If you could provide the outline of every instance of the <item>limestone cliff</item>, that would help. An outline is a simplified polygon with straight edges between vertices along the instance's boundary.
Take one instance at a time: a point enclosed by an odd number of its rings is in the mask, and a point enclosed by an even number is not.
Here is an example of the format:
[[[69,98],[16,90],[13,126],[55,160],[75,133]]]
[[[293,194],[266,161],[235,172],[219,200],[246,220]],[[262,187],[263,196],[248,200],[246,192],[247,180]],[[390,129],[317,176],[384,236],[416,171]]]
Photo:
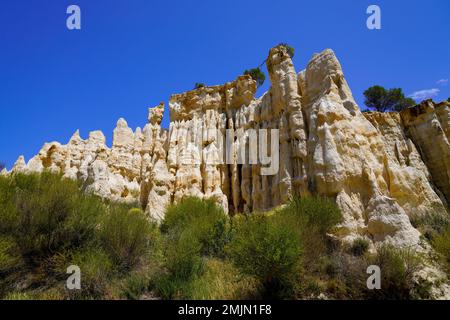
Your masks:
[[[332,49],[313,56],[306,69],[297,74],[286,48],[279,46],[271,49],[266,62],[271,84],[270,89],[259,98],[255,98],[256,84],[249,76],[240,76],[234,81],[218,86],[205,87],[172,96],[169,101],[170,119],[169,131],[160,128],[165,104],[149,109],[148,122],[143,129],[131,130],[123,118],[118,121],[111,148],[105,145],[105,136],[99,131],[90,133],[89,138],[83,141],[77,131],[66,145],[55,142],[45,144],[41,151],[27,163],[20,157],[11,172],[38,172],[44,169],[60,172],[67,178],[78,179],[86,190],[114,200],[139,202],[152,219],[161,220],[168,205],[190,195],[215,199],[228,213],[263,211],[283,204],[294,194],[302,196],[319,195],[333,199],[342,210],[345,219],[338,231],[338,236],[347,241],[361,236],[376,242],[389,242],[401,246],[418,245],[420,233],[410,224],[410,217],[431,212],[444,212],[450,197],[450,104],[428,101],[400,113],[362,113],[353,98],[340,65]],[[272,165],[252,158],[252,151],[262,152],[267,147],[273,162],[279,164],[274,174],[262,174]],[[257,146],[252,139],[257,131],[271,132]],[[270,147],[276,144],[280,147],[275,154]],[[239,134],[229,139],[229,131]]]

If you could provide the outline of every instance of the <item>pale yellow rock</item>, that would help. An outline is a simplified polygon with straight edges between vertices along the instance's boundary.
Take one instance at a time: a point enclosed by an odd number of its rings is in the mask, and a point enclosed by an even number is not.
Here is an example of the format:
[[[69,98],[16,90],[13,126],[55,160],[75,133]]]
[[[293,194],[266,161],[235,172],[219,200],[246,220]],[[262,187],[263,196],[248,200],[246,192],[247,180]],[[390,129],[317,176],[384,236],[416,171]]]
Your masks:
[[[382,135],[388,159],[387,168],[390,195],[397,200],[397,201],[410,216],[421,215],[425,215],[429,213],[431,208],[437,212],[445,213],[445,207],[443,203],[432,184],[432,179],[427,167],[423,161],[420,155],[411,139],[407,137],[403,123],[399,113],[395,112],[385,113],[373,112],[363,113],[367,119],[373,124]]]
[[[340,231],[344,238],[351,240],[358,235],[368,235],[376,241],[394,242],[396,245],[405,246],[417,245],[419,241],[419,232],[412,227],[408,216],[391,195],[389,188],[389,168],[388,155],[381,133],[362,115],[353,98],[350,90],[344,78],[341,67],[332,50],[327,50],[313,57],[305,72],[305,91],[302,105],[305,111],[308,128],[308,147],[310,191],[336,199],[344,214],[344,222]]]
[[[21,172],[26,172],[27,168],[24,156],[22,154],[16,161],[11,171],[12,173]]]
[[[450,119],[450,103],[446,102],[435,104],[431,100],[427,100],[417,106],[402,111],[401,116],[403,120],[406,132],[411,138],[417,147],[432,176],[433,182],[443,195],[448,203],[450,200]]]

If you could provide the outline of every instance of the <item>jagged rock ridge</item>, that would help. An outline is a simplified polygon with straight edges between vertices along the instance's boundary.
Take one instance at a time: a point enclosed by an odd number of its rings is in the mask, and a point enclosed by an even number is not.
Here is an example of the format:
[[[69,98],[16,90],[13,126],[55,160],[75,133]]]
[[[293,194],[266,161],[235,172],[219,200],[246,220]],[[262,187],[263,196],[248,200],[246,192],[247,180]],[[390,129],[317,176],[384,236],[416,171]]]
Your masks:
[[[240,76],[234,81],[221,86],[205,87],[171,96],[169,104],[171,122],[169,132],[161,128],[164,105],[149,109],[148,122],[142,131],[139,127],[133,132],[122,118],[115,129],[112,148],[107,148],[103,133],[94,130],[86,141],[76,132],[65,146],[55,142],[45,144],[41,151],[26,164],[22,156],[18,160],[11,172],[39,172],[45,169],[63,173],[65,177],[81,180],[84,188],[106,198],[123,201],[139,201],[151,218],[162,220],[166,206],[187,196],[215,198],[228,213],[268,210],[285,203],[292,194],[307,196],[317,194],[334,199],[343,212],[345,218],[337,233],[340,238],[349,241],[357,237],[365,237],[376,242],[388,242],[401,246],[418,245],[420,233],[411,225],[410,216],[426,214],[431,211],[444,212],[450,197],[450,104],[428,101],[399,113],[362,113],[353,98],[340,65],[332,49],[313,56],[306,69],[297,74],[285,47],[279,46],[271,49],[267,61],[271,87],[261,98],[255,98],[256,84],[249,76]],[[248,137],[254,129],[279,129],[279,171],[274,175],[261,175],[262,164],[240,163],[237,154],[239,147],[251,148]],[[230,129],[243,131],[245,137],[231,142],[230,162],[221,161],[225,132]],[[204,161],[207,157],[217,161]]]

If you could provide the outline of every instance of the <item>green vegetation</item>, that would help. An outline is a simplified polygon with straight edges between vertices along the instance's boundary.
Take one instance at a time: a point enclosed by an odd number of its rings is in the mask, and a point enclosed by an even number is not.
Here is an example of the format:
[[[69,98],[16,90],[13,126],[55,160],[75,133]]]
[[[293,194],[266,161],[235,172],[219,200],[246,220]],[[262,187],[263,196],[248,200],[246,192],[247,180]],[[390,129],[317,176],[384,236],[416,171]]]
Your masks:
[[[441,263],[450,275],[450,211],[448,211],[447,214],[437,213],[431,213],[425,216],[417,217],[412,221],[413,225],[420,230],[423,235],[431,244],[434,249],[439,255],[439,259]]]
[[[224,245],[230,240],[230,230],[227,215],[211,200],[202,200],[195,198],[186,198],[181,203],[170,206],[167,210],[164,220],[161,225],[161,230],[164,236],[163,250],[165,257],[161,274],[155,276],[155,289],[163,298],[190,297],[190,286],[193,281],[197,281],[204,270],[204,262],[207,257],[224,257]]]
[[[109,202],[92,195],[80,192],[79,185],[58,175],[46,173],[27,175],[19,174],[0,177],[0,285],[0,299],[137,299],[144,298],[181,299],[314,299],[324,296],[329,299],[406,299],[429,298],[430,284],[426,282],[418,283],[413,276],[422,266],[425,258],[413,251],[385,246],[371,252],[368,240],[357,239],[346,248],[330,234],[338,234],[342,215],[333,201],[321,198],[294,198],[286,205],[271,212],[237,215],[231,218],[211,200],[188,198],[167,208],[165,218],[159,226],[150,222],[140,209],[128,205]],[[413,220],[438,253],[440,262],[449,266],[450,219],[437,214]],[[367,290],[367,267],[375,264],[382,268],[382,290]],[[66,290],[67,267],[71,265],[79,266],[81,271],[81,290]]]
[[[278,46],[282,46],[286,48],[288,53],[292,60],[293,56],[294,58],[295,52],[295,48],[294,48],[286,43],[281,43],[279,44],[278,45]]]
[[[262,86],[264,84],[266,77],[259,67],[258,68],[254,68],[249,70],[245,70],[244,73],[244,75],[249,75],[253,78],[252,79],[256,81],[258,87]]]
[[[264,291],[262,293],[264,298],[282,298],[289,293],[285,290],[289,290],[294,280],[296,265],[300,263],[301,249],[301,245],[300,240],[295,229],[283,220],[276,217],[255,214],[244,219],[239,219],[235,224],[235,233],[232,241],[229,246],[229,255],[235,266],[245,274],[255,277],[260,283]]]
[[[195,83],[194,89],[197,89],[202,88],[206,86],[204,83]]]
[[[447,100],[447,102],[450,102],[450,96]]]
[[[400,111],[406,108],[416,105],[416,103],[413,99],[405,97],[405,96],[401,88],[385,89],[384,87],[377,85],[371,87],[364,92],[365,99],[365,103],[368,108],[373,109],[380,112],[393,111]]]
[[[361,238],[357,238],[359,239],[354,240],[351,247],[351,253],[355,256],[362,256],[366,253],[369,248],[369,242],[366,240]]]
[[[225,244],[229,241],[230,236],[229,223],[228,218],[221,208],[217,206],[213,200],[201,200],[197,198],[186,198],[180,203],[175,205],[171,205],[167,210],[164,220],[161,225],[162,232],[169,235],[171,239],[179,238],[185,234],[188,234],[199,243],[199,249],[201,254],[207,256],[212,256],[223,257]]]
[[[126,205],[105,202],[95,196],[81,193],[77,183],[49,173],[27,175],[19,174],[0,178],[0,264],[0,297],[31,297],[36,300],[50,295],[56,299],[76,298],[82,299],[112,297],[117,299],[121,296],[112,296],[114,282],[126,279],[131,272],[148,268],[158,234],[157,228],[149,223],[140,209],[132,209]],[[66,270],[69,265],[78,265],[82,271],[82,289],[73,293],[65,290]]]
[[[420,270],[420,267],[422,262],[420,257],[413,251],[409,249],[400,250],[386,245],[378,249],[377,254],[369,258],[369,263],[379,266],[382,271],[381,276],[381,282],[383,285],[383,289],[376,292],[372,291],[368,291],[368,298],[397,300],[402,299],[427,298],[429,297],[416,297],[414,292],[415,288],[414,277],[414,273]]]
[[[436,251],[441,254],[442,257],[447,265],[448,266],[450,266],[450,229],[447,229],[441,234],[436,235],[434,238],[432,243]]]
[[[255,80],[257,84],[257,88],[261,87],[264,83],[266,78],[266,75],[261,71],[261,67],[267,62],[267,58],[256,68],[254,68],[247,70],[244,71],[244,75],[249,75],[251,76],[253,80]],[[295,53],[295,49],[287,44],[285,43],[282,43],[278,44],[278,47],[282,46],[286,48],[288,55],[292,58],[294,57]]]

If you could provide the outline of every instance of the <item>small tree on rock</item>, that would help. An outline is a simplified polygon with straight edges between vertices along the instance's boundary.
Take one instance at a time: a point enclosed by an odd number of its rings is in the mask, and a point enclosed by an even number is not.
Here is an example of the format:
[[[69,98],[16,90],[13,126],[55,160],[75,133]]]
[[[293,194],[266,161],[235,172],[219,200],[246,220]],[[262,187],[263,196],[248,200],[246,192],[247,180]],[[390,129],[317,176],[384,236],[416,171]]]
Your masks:
[[[259,67],[258,68],[254,68],[249,70],[245,70],[244,73],[244,75],[249,75],[253,78],[252,79],[256,81],[258,87],[262,86],[264,84],[266,76],[265,75],[261,70]]]
[[[416,103],[413,99],[405,97],[405,96],[401,88],[385,89],[384,87],[377,85],[371,87],[364,92],[366,106],[370,108],[380,112],[393,111],[400,111],[406,108],[416,105]]]
[[[202,88],[206,86],[204,83],[195,83],[194,89],[197,89]]]
[[[295,48],[294,48],[286,43],[281,43],[277,46],[282,46],[286,48],[287,50],[287,52],[291,58],[292,59],[294,57],[295,53]]]

